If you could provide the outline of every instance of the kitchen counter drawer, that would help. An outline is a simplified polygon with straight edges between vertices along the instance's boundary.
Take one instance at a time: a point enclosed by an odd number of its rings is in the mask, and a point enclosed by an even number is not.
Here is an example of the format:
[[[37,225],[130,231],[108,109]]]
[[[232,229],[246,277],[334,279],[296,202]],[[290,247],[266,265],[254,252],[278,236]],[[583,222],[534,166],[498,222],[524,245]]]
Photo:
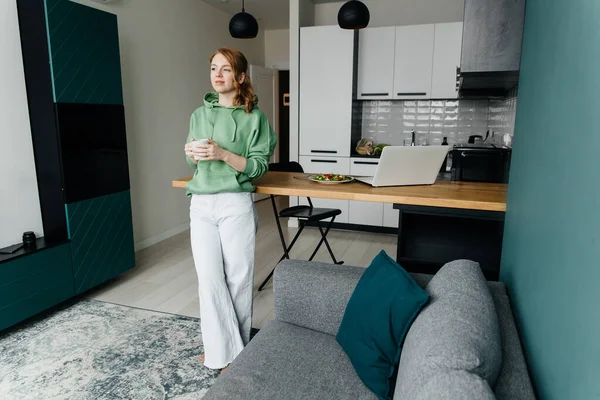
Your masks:
[[[311,156],[299,156],[299,162],[303,168],[305,173],[317,174],[321,174],[329,173],[345,175],[350,174],[350,159],[346,157],[333,157]]]
[[[374,176],[379,162],[379,160],[368,159],[360,158],[351,158],[350,165],[350,174],[354,176]]]

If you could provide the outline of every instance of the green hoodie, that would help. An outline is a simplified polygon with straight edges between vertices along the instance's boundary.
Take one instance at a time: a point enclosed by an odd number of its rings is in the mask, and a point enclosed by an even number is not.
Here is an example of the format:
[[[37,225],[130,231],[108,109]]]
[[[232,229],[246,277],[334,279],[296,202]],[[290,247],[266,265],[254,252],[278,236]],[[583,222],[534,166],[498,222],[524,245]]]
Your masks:
[[[251,113],[246,113],[243,106],[224,107],[218,103],[218,93],[210,92],[204,96],[204,105],[194,111],[190,120],[190,130],[186,142],[207,138],[214,140],[222,148],[247,159],[247,167],[240,173],[223,161],[211,160],[205,161],[199,160],[196,165],[186,156],[187,163],[195,169],[193,177],[186,186],[188,197],[194,194],[211,194],[225,192],[253,192],[255,188],[251,181],[264,175],[268,170],[269,159],[274,150],[277,139],[264,113],[257,108],[257,97]]]

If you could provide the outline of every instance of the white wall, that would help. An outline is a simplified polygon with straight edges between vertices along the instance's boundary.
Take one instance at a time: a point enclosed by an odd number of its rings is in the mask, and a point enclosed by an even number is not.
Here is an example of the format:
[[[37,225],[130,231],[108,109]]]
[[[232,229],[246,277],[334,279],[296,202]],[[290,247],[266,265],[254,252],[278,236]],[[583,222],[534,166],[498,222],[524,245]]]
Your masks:
[[[171,188],[171,180],[192,175],[192,171],[185,161],[183,149],[188,132],[190,115],[202,102],[202,96],[211,89],[209,77],[209,56],[218,48],[226,45],[236,47],[245,54],[251,64],[264,65],[265,57],[265,42],[263,34],[252,40],[236,40],[231,38],[227,27],[231,16],[199,0],[122,0],[103,6],[87,0],[75,1],[114,13],[118,18],[131,188],[135,242],[138,250],[189,228],[189,199],[185,197],[185,190]]]
[[[432,23],[463,21],[464,0],[373,0],[364,3],[368,6],[370,13],[370,20],[369,27],[374,27]],[[337,17],[339,9],[346,1],[320,4],[315,5],[315,26],[330,25],[337,25]]]
[[[22,241],[22,232],[32,230],[39,237],[43,236],[43,231],[30,125],[17,14],[16,1],[0,1],[0,53],[2,57],[0,64],[0,228],[0,248]]]
[[[265,67],[274,68],[280,70],[288,70],[290,67],[290,33],[289,29],[282,29],[278,30],[266,30],[264,34],[265,38]]]

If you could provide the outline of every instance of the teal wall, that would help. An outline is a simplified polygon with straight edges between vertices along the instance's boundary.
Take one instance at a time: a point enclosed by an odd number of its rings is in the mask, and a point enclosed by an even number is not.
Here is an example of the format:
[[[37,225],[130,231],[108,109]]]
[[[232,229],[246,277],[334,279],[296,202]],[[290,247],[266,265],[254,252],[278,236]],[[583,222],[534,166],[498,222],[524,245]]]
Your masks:
[[[0,331],[67,299],[75,294],[69,244],[65,244],[0,264]]]
[[[66,209],[73,264],[73,274],[76,294],[82,293],[89,289],[117,276],[135,266],[134,240],[133,235],[130,192],[126,191],[72,203],[66,205]]]
[[[509,288],[534,384],[540,399],[600,399],[600,223],[600,0],[528,0],[527,7],[521,73],[506,219],[501,276]]]
[[[45,0],[46,11],[54,95],[54,101],[64,103],[123,104],[117,19],[116,15],[65,0]]]

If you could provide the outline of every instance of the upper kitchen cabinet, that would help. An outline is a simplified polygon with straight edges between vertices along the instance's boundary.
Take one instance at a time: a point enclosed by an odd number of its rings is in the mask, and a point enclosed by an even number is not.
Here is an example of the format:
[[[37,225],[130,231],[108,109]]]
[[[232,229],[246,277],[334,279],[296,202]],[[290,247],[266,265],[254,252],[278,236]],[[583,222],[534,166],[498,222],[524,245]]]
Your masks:
[[[396,27],[383,27],[381,28],[367,28],[359,31],[358,62],[358,72],[357,99],[392,99],[394,87],[394,61],[395,63],[394,51],[396,35]]]
[[[431,24],[419,25],[400,26],[396,27],[395,54],[394,87],[393,99],[425,99],[431,97],[432,72],[433,63],[434,43],[435,26]]]
[[[441,23],[435,25],[433,64],[431,91],[431,98],[438,99],[452,99],[458,97],[458,81],[457,76],[461,61],[461,55],[463,24],[462,21],[452,23]]]
[[[486,95],[499,95],[518,84],[522,44],[526,0],[465,0],[464,22],[462,44],[460,96],[479,93]]]
[[[354,31],[341,29],[337,26],[302,27],[300,31],[300,77],[299,102],[300,122],[299,120],[300,155],[350,157],[353,87],[354,51]]]

